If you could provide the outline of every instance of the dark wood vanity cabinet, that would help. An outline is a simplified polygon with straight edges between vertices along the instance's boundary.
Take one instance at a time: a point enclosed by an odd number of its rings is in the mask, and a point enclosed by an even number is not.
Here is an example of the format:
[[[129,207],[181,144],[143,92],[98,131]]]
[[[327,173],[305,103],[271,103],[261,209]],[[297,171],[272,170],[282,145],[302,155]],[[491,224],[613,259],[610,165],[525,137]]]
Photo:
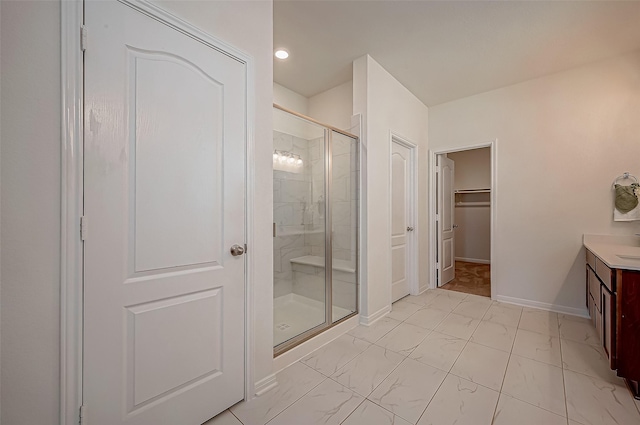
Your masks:
[[[638,381],[640,381],[640,271],[627,270],[610,268],[591,252],[587,249],[587,306],[594,325],[599,336],[604,351],[608,358],[611,369],[617,370],[617,375],[627,379],[637,398],[638,395]]]
[[[618,281],[617,324],[616,334],[617,357],[617,363],[618,375],[634,381],[637,389],[637,381],[640,381],[640,271],[617,270],[616,276]]]

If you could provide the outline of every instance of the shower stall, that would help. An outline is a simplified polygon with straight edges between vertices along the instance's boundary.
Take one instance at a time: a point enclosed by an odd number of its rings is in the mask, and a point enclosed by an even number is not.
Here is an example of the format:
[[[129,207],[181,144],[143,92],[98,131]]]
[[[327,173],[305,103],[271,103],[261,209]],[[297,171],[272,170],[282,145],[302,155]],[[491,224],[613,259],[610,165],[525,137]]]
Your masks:
[[[274,355],[278,355],[357,313],[358,309],[358,215],[359,145],[357,137],[278,106],[274,105],[273,199],[274,316]]]

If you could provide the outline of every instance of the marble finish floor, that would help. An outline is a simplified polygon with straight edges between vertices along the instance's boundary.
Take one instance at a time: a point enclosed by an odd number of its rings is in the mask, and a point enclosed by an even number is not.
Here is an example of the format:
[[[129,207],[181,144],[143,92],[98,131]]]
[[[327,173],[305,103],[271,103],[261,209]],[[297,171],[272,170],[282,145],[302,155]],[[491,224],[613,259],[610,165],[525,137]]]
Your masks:
[[[405,425],[640,425],[640,406],[632,397],[622,380],[609,369],[592,324],[585,319],[494,302],[484,297],[437,289],[417,296],[409,296],[395,303],[391,312],[370,327],[358,326],[277,374],[278,386],[251,402],[241,402],[209,421],[205,425],[308,425],[317,424],[376,425],[380,424]]]
[[[455,261],[455,278],[451,281],[440,288],[470,294],[488,297],[491,297],[490,268],[490,264],[484,264],[459,261]]]

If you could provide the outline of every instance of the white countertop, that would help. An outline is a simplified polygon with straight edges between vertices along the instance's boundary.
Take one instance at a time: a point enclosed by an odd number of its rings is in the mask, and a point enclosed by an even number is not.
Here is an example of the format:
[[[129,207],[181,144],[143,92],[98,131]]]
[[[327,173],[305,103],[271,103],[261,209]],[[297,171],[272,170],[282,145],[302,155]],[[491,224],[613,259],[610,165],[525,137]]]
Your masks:
[[[636,270],[640,271],[640,237],[632,235],[589,235],[585,234],[583,237],[583,244],[588,249],[609,267],[619,269]]]

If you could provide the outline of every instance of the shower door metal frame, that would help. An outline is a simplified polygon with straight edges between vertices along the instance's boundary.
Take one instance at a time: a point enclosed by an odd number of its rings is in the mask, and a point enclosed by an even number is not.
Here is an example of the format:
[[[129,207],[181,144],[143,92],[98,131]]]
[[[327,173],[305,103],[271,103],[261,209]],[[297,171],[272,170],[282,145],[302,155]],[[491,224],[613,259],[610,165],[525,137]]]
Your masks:
[[[356,204],[355,247],[356,256],[355,263],[355,290],[356,294],[355,311],[333,323],[333,270],[332,265],[333,261],[332,228],[332,201],[331,197],[332,181],[332,153],[333,131],[353,139],[355,143],[356,171],[360,172],[360,141],[358,136],[320,122],[314,119],[274,103],[274,108],[320,126],[324,128],[324,188],[325,212],[325,322],[310,329],[274,347],[274,358],[327,330],[359,314],[359,237],[360,229],[359,204],[360,200],[359,177],[355,181],[355,190],[358,195]]]

